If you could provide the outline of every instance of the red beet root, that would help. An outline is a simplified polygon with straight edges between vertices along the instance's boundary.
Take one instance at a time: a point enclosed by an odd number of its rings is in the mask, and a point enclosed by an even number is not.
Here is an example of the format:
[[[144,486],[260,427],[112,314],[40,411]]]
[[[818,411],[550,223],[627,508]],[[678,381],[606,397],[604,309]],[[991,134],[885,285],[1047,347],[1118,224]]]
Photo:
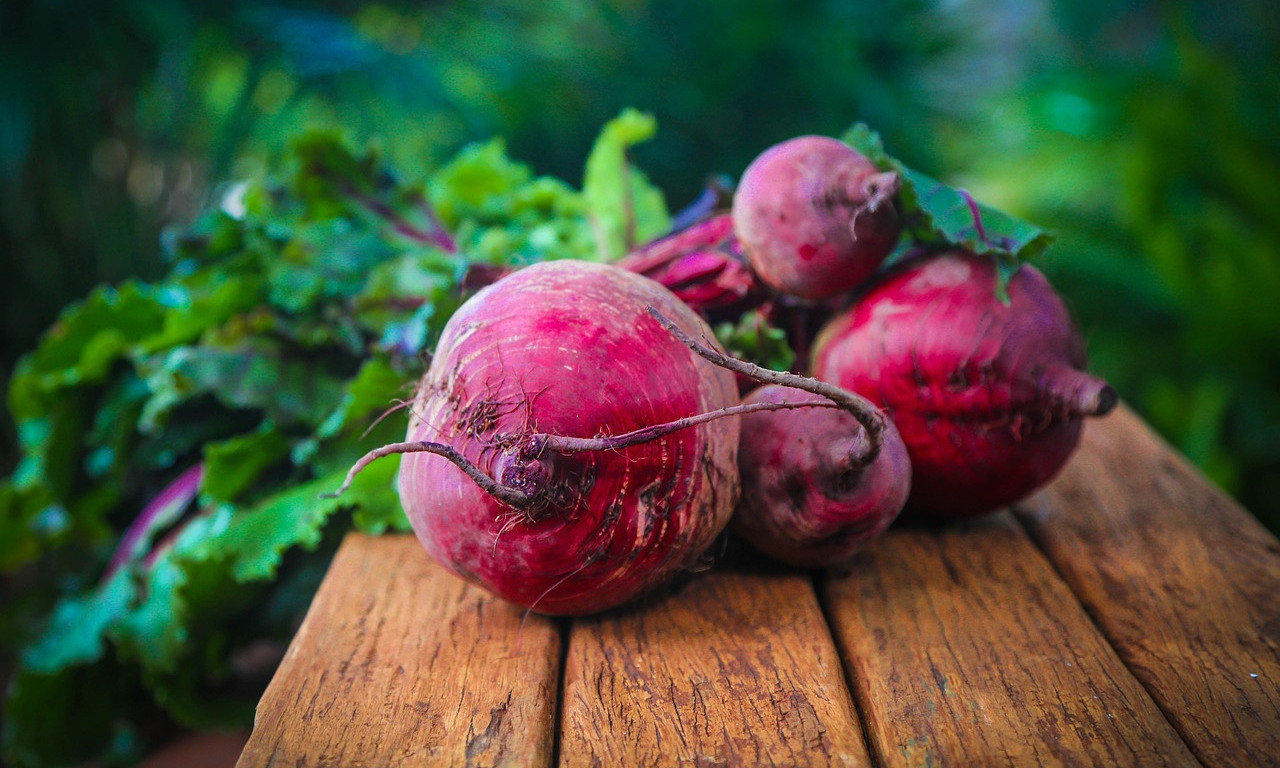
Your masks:
[[[911,472],[907,450],[892,423],[887,423],[879,453],[865,466],[860,459],[861,446],[868,440],[861,424],[846,410],[814,409],[758,412],[743,416],[739,460],[743,496],[731,522],[736,531],[758,550],[781,562],[802,567],[824,567],[843,562],[884,532],[901,511],[909,493]],[[753,391],[744,402],[817,402],[823,397],[772,384]]]
[[[449,569],[511,601],[550,614],[588,614],[627,602],[692,566],[722,530],[737,499],[737,419],[720,419],[637,442],[607,438],[731,406],[738,400],[732,374],[700,360],[645,310],[651,304],[693,336],[712,337],[704,322],[662,286],[614,266],[563,261],[528,266],[476,294],[449,321],[415,399],[406,443],[379,449],[384,453],[403,452],[399,493],[414,531],[430,554]]]
[[[763,282],[783,293],[816,301],[849,291],[869,278],[894,247],[901,229],[892,200],[899,187],[899,176],[893,172],[879,172],[870,160],[845,143],[828,137],[804,136],[777,144],[760,155],[748,166],[735,193],[732,210],[735,232],[752,267]]]
[[[936,518],[958,518],[986,513],[1029,494],[1052,478],[1077,446],[1083,417],[1106,414],[1116,403],[1116,393],[1107,383],[1085,373],[1084,345],[1059,297],[1041,274],[1026,264],[1009,281],[1007,305],[997,297],[995,263],[991,258],[955,251],[908,261],[866,291],[854,305],[827,325],[815,343],[814,375],[863,395],[885,409],[897,426],[910,454],[913,475],[909,509]]]

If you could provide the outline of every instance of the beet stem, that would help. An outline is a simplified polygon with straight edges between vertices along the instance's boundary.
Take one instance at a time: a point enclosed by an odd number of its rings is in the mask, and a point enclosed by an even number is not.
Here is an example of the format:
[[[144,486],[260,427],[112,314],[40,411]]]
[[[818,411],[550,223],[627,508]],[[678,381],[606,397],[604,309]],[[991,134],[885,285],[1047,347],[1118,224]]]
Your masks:
[[[838,403],[805,402],[801,403],[766,403],[740,404],[616,435],[585,438],[552,435],[539,433],[529,436],[532,456],[539,456],[545,450],[552,450],[562,454],[593,451],[620,449],[654,440],[676,431],[725,417],[753,412],[813,407],[842,408]]]
[[[980,242],[989,246],[993,244],[988,240],[985,229],[980,208],[977,202],[967,190],[959,189],[958,191],[964,200],[970,212],[974,225],[976,233]]]
[[[866,431],[869,439],[869,445],[859,460],[865,465],[873,461],[879,452],[886,427],[885,415],[869,401],[862,397],[830,384],[816,379],[786,372],[774,371],[721,353],[695,340],[651,305],[647,310],[664,328],[698,355],[714,364],[766,384],[774,384],[799,389],[827,398],[853,415]]]
[[[204,463],[198,463],[183,472],[151,500],[125,531],[105,571],[104,580],[110,577],[117,570],[136,555],[145,537],[172,523],[197,496],[204,474]]]
[[[863,184],[863,192],[866,199],[865,208],[869,211],[876,211],[879,206],[891,201],[900,189],[900,176],[895,172],[889,171],[871,175]]]
[[[422,452],[432,453],[443,457],[455,464],[473,480],[480,488],[501,501],[517,509],[529,506],[533,500],[531,496],[519,490],[501,484],[490,477],[458,451],[450,446],[443,444],[424,441],[411,441],[384,445],[368,452],[351,467],[340,487],[334,492],[322,494],[322,498],[336,498],[342,495],[350,486],[356,476],[367,466],[374,461],[389,455]]]

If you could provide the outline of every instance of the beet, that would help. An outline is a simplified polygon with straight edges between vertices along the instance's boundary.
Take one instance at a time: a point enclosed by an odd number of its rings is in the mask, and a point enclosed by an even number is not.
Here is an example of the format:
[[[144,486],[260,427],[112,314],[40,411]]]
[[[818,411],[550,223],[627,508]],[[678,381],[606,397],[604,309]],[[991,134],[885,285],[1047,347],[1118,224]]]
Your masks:
[[[757,550],[780,562],[802,567],[827,567],[847,560],[868,543],[881,535],[901,512],[909,493],[911,472],[907,451],[893,423],[887,423],[880,450],[869,463],[860,460],[867,437],[857,418],[843,410],[813,408],[794,411],[762,411],[743,416],[739,460],[743,495],[731,523],[736,531]],[[783,386],[770,385],[754,390],[743,402],[817,402],[823,397]]]
[[[998,297],[996,261],[960,250],[912,259],[892,269],[823,329],[814,345],[814,375],[860,394],[884,408],[896,425],[910,453],[913,477],[908,508],[930,518],[959,518],[986,513],[1029,494],[1053,477],[1077,446],[1083,417],[1104,414],[1116,404],[1116,393],[1107,383],[1086,373],[1084,344],[1061,300],[1040,272],[1022,264],[1008,282],[1008,302]]]
[[[533,435],[593,437],[620,434],[724,407],[736,400],[735,380],[727,371],[699,361],[645,311],[651,304],[692,333],[711,336],[704,323],[672,294],[651,281],[615,267],[577,262],[552,262],[524,268],[475,295],[449,321],[415,399],[408,441],[445,441],[497,482],[523,492],[528,500],[512,505],[493,497],[442,456],[415,452],[402,457],[399,492],[414,531],[433,557],[457,573],[514,602],[550,614],[587,614],[626,602],[693,566],[724,527],[737,498],[736,419],[725,419],[674,432],[651,442],[613,450],[562,452],[545,449]]]
[[[727,522],[738,495],[737,420],[720,417],[742,411],[731,372],[700,360],[670,329],[689,337],[713,338],[707,325],[668,289],[616,266],[575,261],[538,263],[508,275],[473,295],[447,322],[429,369],[417,387],[406,441],[372,450],[352,467],[339,494],[370,461],[400,452],[399,495],[413,530],[430,555],[446,568],[512,602],[546,614],[578,615],[597,612],[628,602],[695,566]]]
[[[735,230],[748,261],[762,282],[783,293],[810,300],[826,299],[848,291],[868,279],[895,246],[901,229],[892,200],[901,184],[897,172],[880,172],[866,156],[839,140],[819,136],[803,136],[777,144],[762,153],[748,166],[734,195],[732,213]]]

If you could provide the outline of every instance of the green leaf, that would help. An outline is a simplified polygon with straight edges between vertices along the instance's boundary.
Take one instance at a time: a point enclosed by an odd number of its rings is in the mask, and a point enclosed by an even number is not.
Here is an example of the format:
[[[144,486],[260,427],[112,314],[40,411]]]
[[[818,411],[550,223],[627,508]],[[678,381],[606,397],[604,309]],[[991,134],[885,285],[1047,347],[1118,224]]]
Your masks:
[[[370,150],[358,157],[333,131],[312,131],[294,140],[293,152],[298,164],[293,186],[305,204],[312,220],[339,219],[353,213],[368,222],[387,242],[434,246],[450,253],[457,249],[420,185],[402,184],[382,165],[376,152]]]
[[[582,195],[561,180],[545,177],[533,177],[529,167],[508,159],[503,141],[495,140],[487,143],[468,146],[451,162],[433,175],[430,183],[431,197],[444,222],[454,230],[461,252],[472,262],[521,265],[550,259],[598,257],[594,230]]]
[[[375,233],[364,231],[352,231],[351,225],[342,219],[302,225],[294,232],[294,236],[268,264],[266,270],[271,303],[294,315],[309,311],[326,301],[352,296],[364,286],[369,270],[392,256],[397,251]]]
[[[252,338],[228,348],[197,346],[183,346],[145,359],[140,366],[152,394],[141,415],[140,429],[154,432],[162,427],[168,414],[178,405],[203,394],[211,394],[227,407],[261,409],[266,416],[281,425],[318,423],[340,402],[343,382],[314,362],[291,354],[284,344],[271,340]]]
[[[966,191],[950,187],[924,174],[904,167],[900,169],[904,181],[901,194],[906,218],[914,234],[923,242],[935,238],[950,245],[959,245],[975,253],[1006,257],[1021,261],[1035,257],[1052,242],[1052,235],[1039,227],[977,202]]]
[[[247,271],[242,265],[232,264],[219,269],[207,268],[164,285],[157,297],[166,308],[162,332],[139,343],[139,352],[150,353],[193,341],[206,331],[220,326],[238,316],[266,303],[263,275],[257,271]]]
[[[87,594],[63,599],[55,609],[46,630],[24,651],[22,659],[24,667],[36,672],[49,673],[72,666],[95,662],[102,658],[105,650],[104,640],[107,632],[119,622],[126,612],[135,596],[135,588],[128,568],[120,568]]]
[[[66,309],[55,324],[44,336],[35,351],[24,357],[15,374],[10,391],[10,406],[15,419],[19,420],[43,413],[39,398],[70,386],[101,382],[107,375],[112,364],[121,358],[136,344],[163,329],[166,309],[157,298],[154,288],[130,281],[117,288],[103,286],[93,291],[85,300]]]
[[[39,484],[17,489],[11,480],[0,480],[0,572],[9,572],[32,561],[40,554],[43,539],[62,532],[70,523],[64,510],[55,505],[47,487]],[[42,515],[53,525],[54,530],[40,530]]]
[[[844,142],[860,152],[881,170],[888,170],[896,166],[897,161],[886,153],[882,139],[879,134],[864,123],[856,123],[848,129],[841,138]]]
[[[206,444],[204,450],[204,463],[205,471],[200,490],[212,501],[233,502],[246,492],[266,469],[281,463],[288,456],[290,443],[272,422],[265,421],[253,432],[218,442]]]
[[[348,383],[340,405],[332,413],[316,430],[316,437],[327,440],[344,432],[353,437],[372,426],[374,417],[379,417],[405,399],[412,397],[413,380],[409,380],[384,357],[372,357],[364,363],[355,377]]]
[[[144,383],[133,370],[128,370],[116,377],[102,392],[96,403],[96,411],[92,425],[84,437],[84,448],[88,451],[84,462],[86,475],[96,481],[107,485],[124,486],[131,463],[128,459],[128,452],[136,435],[137,419],[149,394]]]
[[[321,494],[335,490],[343,480],[343,474],[335,473],[271,495],[258,504],[245,510],[233,510],[229,507],[220,508],[207,522],[206,527],[192,530],[189,535],[200,539],[184,549],[200,559],[229,559],[235,580],[241,582],[269,579],[274,575],[284,551],[295,546],[313,548],[320,543],[323,524],[335,510],[358,502],[356,495],[341,499],[321,498]]]
[[[381,336],[376,344],[380,348],[413,358],[422,354],[434,341],[447,318],[461,302],[459,262],[433,251],[418,251],[405,254],[379,264],[369,271],[364,287],[353,299],[354,320],[361,328]]]
[[[671,224],[664,198],[660,190],[651,185],[644,174],[633,167],[629,157],[629,149],[636,144],[649,140],[656,134],[657,126],[654,116],[627,108],[616,118],[606,124],[593,147],[586,163],[583,186],[583,194],[589,213],[598,229],[600,257],[606,260],[618,259],[638,243],[648,241],[669,231]]]
[[[202,212],[190,225],[183,227],[170,227],[164,231],[161,241],[169,258],[175,263],[189,262],[220,264],[244,249],[244,227],[242,221],[217,207]],[[257,187],[246,183],[246,186]]]
[[[44,485],[61,504],[69,502],[81,456],[83,436],[89,429],[89,405],[87,393],[77,388],[54,396],[50,393],[48,399],[41,407],[45,411],[38,417],[27,417],[17,421],[17,432],[23,454],[13,474],[13,483],[21,490]]]
[[[904,240],[891,259],[912,251],[915,245],[939,248],[960,247],[977,254],[989,254],[998,262],[997,294],[1007,302],[1007,286],[1019,263],[1036,257],[1052,243],[1053,235],[1039,227],[978,202],[965,190],[951,187],[925,174],[915,171],[887,153],[878,134],[864,124],[857,124],[847,131],[841,139],[865,155],[880,169],[898,171],[901,181],[898,203],[905,226]]]
[[[736,323],[720,323],[714,329],[716,337],[731,355],[750,361],[767,368],[785,371],[790,369],[796,357],[787,340],[785,332],[769,323],[759,310],[751,310],[744,313]]]
[[[188,630],[188,604],[181,593],[187,584],[189,564],[177,562],[171,548],[167,548],[143,570],[144,590],[140,597],[120,619],[112,634],[117,643],[128,650],[144,667],[156,669],[171,669],[191,636]]]
[[[350,499],[358,504],[353,514],[353,522],[358,529],[367,533],[380,534],[388,530],[405,531],[411,529],[402,507],[396,486],[400,464],[399,455],[386,457],[369,465],[353,482]]]
[[[432,175],[429,186],[432,200],[441,218],[447,225],[456,227],[469,218],[487,222],[505,218],[510,209],[510,197],[514,192],[530,182],[534,175],[527,165],[514,161],[507,156],[505,142],[499,138],[487,142],[468,145],[461,150],[455,158]]]
[[[146,338],[162,329],[164,308],[155,298],[155,290],[137,283],[128,283],[118,289],[103,287],[94,291],[87,299],[66,309],[35,350],[20,360],[10,382],[9,401],[23,455],[13,477],[20,488],[46,483],[56,496],[65,500],[72,490],[73,476],[79,464],[84,434],[90,430],[86,387],[104,383],[114,365]]]

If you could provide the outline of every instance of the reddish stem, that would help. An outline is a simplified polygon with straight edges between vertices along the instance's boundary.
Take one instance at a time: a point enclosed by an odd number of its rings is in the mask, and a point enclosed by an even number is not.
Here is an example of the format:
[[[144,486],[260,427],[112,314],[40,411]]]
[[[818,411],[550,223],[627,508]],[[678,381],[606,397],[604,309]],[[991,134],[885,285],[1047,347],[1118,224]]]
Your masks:
[[[957,190],[964,200],[970,211],[979,240],[986,245],[993,245],[988,239],[985,230],[980,209],[976,200],[964,189]]]
[[[737,405],[613,436],[582,438],[537,433],[529,435],[524,441],[512,466],[532,464],[542,458],[547,451],[563,454],[620,449],[654,440],[681,429],[729,416],[768,410],[780,410],[809,407],[841,407],[833,403],[756,403]],[[424,452],[440,455],[456,465],[485,491],[509,506],[518,509],[528,509],[540,505],[549,473],[534,470],[522,473],[530,490],[526,491],[495,480],[454,448],[444,444],[425,441],[408,441],[385,445],[371,450],[353,464],[340,487],[333,492],[322,494],[322,498],[338,498],[348,489],[357,475],[372,462],[389,455]]]
[[[671,233],[677,233],[709,216],[717,210],[727,208],[731,202],[732,196],[732,190],[727,182],[722,179],[716,178],[711,180],[697,198],[691,203],[672,217]]]
[[[721,353],[695,340],[651,305],[647,310],[668,331],[697,354],[712,363],[766,384],[774,384],[795,388],[825,397],[849,412],[866,430],[870,443],[861,460],[864,465],[870,463],[878,455],[886,425],[885,415],[869,401],[860,396],[820,380],[785,372],[774,371]]]
[[[530,436],[527,440],[525,454],[531,457],[540,456],[545,449],[564,454],[593,451],[616,450],[651,441],[676,431],[725,417],[761,411],[783,410],[799,408],[818,407],[840,408],[836,403],[762,403],[740,404],[643,428],[622,434],[587,438],[561,436],[538,433]]]
[[[425,441],[411,441],[385,445],[370,451],[363,456],[351,467],[339,488],[331,493],[322,494],[322,498],[336,498],[342,495],[350,486],[354,479],[364,468],[377,459],[394,454],[425,452],[439,455],[453,463],[469,476],[480,487],[491,495],[512,507],[522,508],[530,505],[533,500],[531,495],[517,489],[509,487],[497,482],[453,447],[444,444]]]
[[[143,509],[125,531],[107,567],[104,578],[108,578],[119,568],[139,554],[138,550],[146,537],[177,519],[183,511],[196,497],[204,472],[203,464],[199,463],[184,471],[157,494]]]

